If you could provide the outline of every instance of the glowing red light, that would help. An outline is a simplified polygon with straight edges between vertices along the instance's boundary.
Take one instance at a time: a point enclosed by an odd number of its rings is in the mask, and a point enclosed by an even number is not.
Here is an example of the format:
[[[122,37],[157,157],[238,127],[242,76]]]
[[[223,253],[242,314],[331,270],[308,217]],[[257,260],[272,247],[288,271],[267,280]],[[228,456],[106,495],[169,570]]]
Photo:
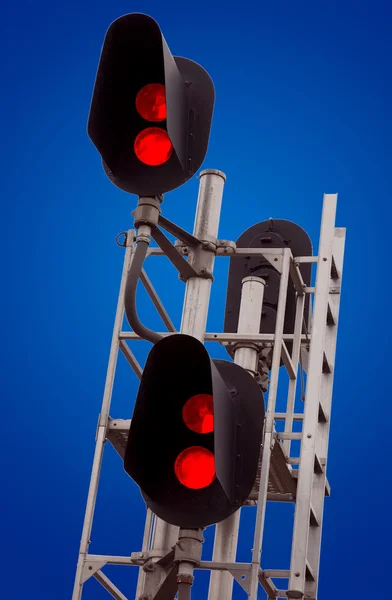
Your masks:
[[[134,144],[134,150],[138,159],[145,164],[151,166],[158,166],[168,161],[171,156],[173,151],[173,147],[168,134],[165,130],[157,127],[143,129],[136,137]]]
[[[197,433],[211,433],[214,429],[213,397],[208,394],[199,394],[190,398],[183,407],[182,413],[183,419],[188,428]]]
[[[187,488],[196,489],[201,489],[210,485],[214,480],[216,476],[215,469],[214,457],[213,453],[203,447],[194,446],[186,449],[179,454],[175,462],[174,468],[177,479]]]
[[[140,115],[146,120],[154,122],[158,122],[166,119],[166,107],[165,86],[162,84],[155,83],[144,86],[139,92],[136,97],[136,108]]]

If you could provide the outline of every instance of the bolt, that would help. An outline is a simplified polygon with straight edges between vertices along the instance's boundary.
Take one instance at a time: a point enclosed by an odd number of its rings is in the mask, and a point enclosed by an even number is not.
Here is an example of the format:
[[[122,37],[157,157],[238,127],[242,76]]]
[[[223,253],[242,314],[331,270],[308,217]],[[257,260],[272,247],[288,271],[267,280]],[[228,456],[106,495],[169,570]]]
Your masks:
[[[278,260],[278,258],[274,258],[274,262],[277,262]]]
[[[297,571],[295,574],[296,577],[299,577],[300,575],[299,571],[298,573]]]
[[[200,267],[200,273],[203,274],[207,271],[206,270],[203,266],[201,269]]]
[[[145,572],[152,572],[156,571],[158,565],[150,560],[142,567]]]
[[[311,434],[308,434],[307,437],[308,438],[310,439],[312,437]]]
[[[327,258],[325,257],[323,257],[323,261],[327,261]]]

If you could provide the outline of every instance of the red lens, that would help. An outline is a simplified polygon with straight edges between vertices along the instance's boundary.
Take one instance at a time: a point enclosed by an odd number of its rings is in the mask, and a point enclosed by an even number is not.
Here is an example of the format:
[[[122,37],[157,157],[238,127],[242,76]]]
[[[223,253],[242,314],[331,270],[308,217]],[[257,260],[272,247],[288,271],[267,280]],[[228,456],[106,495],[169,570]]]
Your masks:
[[[194,446],[186,449],[179,454],[175,462],[174,468],[177,479],[187,488],[196,489],[201,489],[210,485],[214,480],[216,476],[215,470],[214,457],[213,453],[203,447]]]
[[[140,115],[146,120],[154,122],[158,122],[166,119],[166,108],[165,85],[156,83],[154,84],[149,84],[143,87],[138,93],[136,97],[136,108]]]
[[[138,159],[145,164],[151,166],[158,166],[168,161],[171,156],[173,151],[173,147],[168,134],[165,130],[157,127],[143,129],[136,137],[134,144],[134,150]]]
[[[197,433],[211,433],[214,429],[213,397],[208,394],[199,394],[190,398],[183,407],[182,413],[183,419],[188,428]]]

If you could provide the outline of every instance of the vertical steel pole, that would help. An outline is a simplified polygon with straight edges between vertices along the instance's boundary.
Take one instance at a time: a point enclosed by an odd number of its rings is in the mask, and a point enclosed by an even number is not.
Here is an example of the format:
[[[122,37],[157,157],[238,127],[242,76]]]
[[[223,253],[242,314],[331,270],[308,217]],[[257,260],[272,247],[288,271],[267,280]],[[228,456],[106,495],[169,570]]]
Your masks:
[[[193,234],[200,240],[208,243],[217,238],[225,177],[223,172],[215,170],[206,170],[200,173],[200,185]],[[187,282],[181,324],[181,332],[195,337],[203,342],[206,327],[212,279],[207,277],[192,277]],[[201,251],[205,253],[207,260],[205,264],[207,269],[212,273],[214,264],[215,254],[208,250]]]
[[[265,281],[257,277],[245,277],[242,282],[242,291],[238,327],[238,333],[247,334],[259,333],[262,309]],[[240,509],[227,519],[216,525],[213,556],[213,561],[220,562],[235,562],[236,557],[240,520]],[[232,597],[233,577],[228,571],[211,571],[208,600],[228,600]],[[237,345],[234,356],[234,362],[254,374],[257,370],[258,354],[258,347],[252,344]]]
[[[197,206],[193,233],[200,241],[209,244],[217,239],[224,184],[226,177],[223,172],[216,170],[205,170],[200,173],[200,182]],[[212,279],[207,277],[193,277],[187,280],[180,332],[195,337],[204,342]],[[156,518],[151,550],[158,550],[162,552],[162,556],[169,552],[171,548],[177,541],[179,528],[169,524],[160,519]],[[139,572],[138,590],[142,595],[155,594],[165,574],[162,570],[149,573],[144,573]],[[211,249],[202,249],[204,266],[208,272],[212,273],[214,264],[215,254]]]
[[[279,371],[281,358],[285,312],[289,273],[290,256],[291,252],[290,249],[283,249],[283,265],[280,284],[276,320],[272,361],[265,428],[261,469],[254,538],[252,556],[252,564],[249,591],[248,597],[252,600],[257,600],[258,593],[260,563],[267,497],[269,473],[271,454],[273,442],[274,418],[277,395]]]
[[[131,263],[133,251],[133,247],[134,231],[129,231],[127,238],[127,246],[125,255],[117,307],[110,352],[103,398],[96,439],[96,444],[91,475],[84,521],[81,540],[76,574],[72,598],[72,600],[80,600],[83,586],[82,579],[84,565],[88,551],[96,501],[105,440],[116,366],[119,346],[119,335],[121,331],[124,313],[124,296],[127,276]]]

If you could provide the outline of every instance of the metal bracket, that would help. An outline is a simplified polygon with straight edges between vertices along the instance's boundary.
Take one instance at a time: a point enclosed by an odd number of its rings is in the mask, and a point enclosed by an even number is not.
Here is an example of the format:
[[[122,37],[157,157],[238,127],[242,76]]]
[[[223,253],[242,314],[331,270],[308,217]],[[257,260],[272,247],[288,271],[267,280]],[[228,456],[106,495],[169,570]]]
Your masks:
[[[82,583],[84,583],[93,576],[99,570],[104,566],[105,566],[106,562],[105,561],[99,562],[95,562],[86,561],[83,568]]]
[[[133,564],[137,565],[138,566],[144,566],[152,557],[149,552],[140,552],[136,551],[138,552],[132,552],[130,557]]]
[[[211,236],[205,236],[207,239],[200,240],[197,246],[193,247],[178,241],[176,241],[174,245],[182,256],[191,256],[189,264],[195,269],[197,276],[213,280],[212,270],[209,268],[210,262],[210,253],[217,254],[217,240]]]
[[[158,227],[152,227],[151,231],[151,235],[156,242],[179,272],[179,276],[181,280],[186,282],[190,277],[197,277],[213,279],[211,270],[205,266],[204,256],[206,257],[204,243],[197,240],[198,244],[194,251],[192,262],[185,260],[182,255],[189,254],[183,245],[176,243],[174,246],[169,239],[165,235]]]
[[[249,593],[249,588],[250,584],[249,577],[249,572],[245,571],[240,571],[236,569],[229,569],[230,574],[231,574],[244,590],[248,595]]]
[[[235,254],[236,249],[237,247],[235,242],[228,240],[217,240],[217,246],[216,244],[217,253],[232,255]]]
[[[192,252],[191,262],[192,266],[196,271],[198,276],[201,277],[213,280],[212,272],[209,267],[211,263],[210,260],[210,254],[215,252],[216,248],[214,244],[210,242],[203,242]]]
[[[151,235],[169,259],[179,272],[180,278],[185,281],[191,277],[195,277],[199,275],[192,265],[182,257],[170,241],[158,227],[153,227],[151,231]]]
[[[282,274],[283,268],[283,249],[269,249],[262,249],[262,255],[271,265],[275,270]]]

